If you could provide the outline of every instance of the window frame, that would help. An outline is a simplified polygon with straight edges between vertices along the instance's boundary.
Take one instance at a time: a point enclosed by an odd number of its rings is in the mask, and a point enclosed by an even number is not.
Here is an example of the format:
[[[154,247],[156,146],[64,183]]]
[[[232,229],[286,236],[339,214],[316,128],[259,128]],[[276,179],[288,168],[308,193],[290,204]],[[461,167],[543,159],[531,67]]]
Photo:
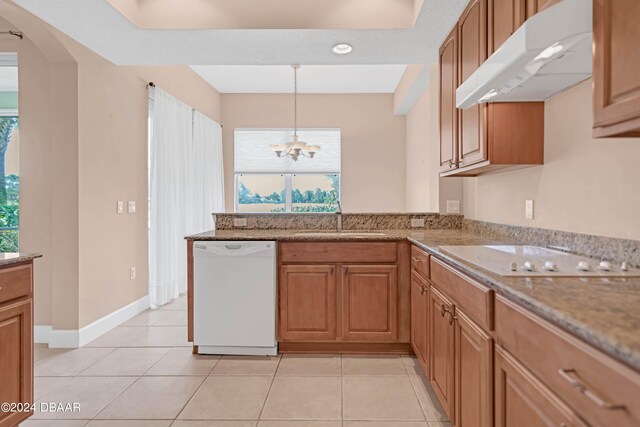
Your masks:
[[[239,214],[278,214],[275,212],[239,212],[239,189],[238,180],[241,175],[280,175],[284,177],[285,181],[285,204],[285,213],[292,213],[293,205],[292,197],[293,187],[293,176],[298,175],[337,175],[339,184],[338,199],[338,203],[342,203],[342,178],[341,174],[342,162],[342,156],[340,156],[340,162],[338,166],[338,172],[315,171],[309,172],[237,172],[235,164],[235,132],[239,130],[264,131],[281,131],[285,130],[293,133],[293,129],[285,128],[271,128],[257,127],[255,128],[245,127],[234,129],[234,213]],[[313,131],[336,130],[340,131],[340,151],[342,151],[342,130],[339,128],[328,128],[300,128],[299,131]],[[294,212],[303,214],[312,212]]]

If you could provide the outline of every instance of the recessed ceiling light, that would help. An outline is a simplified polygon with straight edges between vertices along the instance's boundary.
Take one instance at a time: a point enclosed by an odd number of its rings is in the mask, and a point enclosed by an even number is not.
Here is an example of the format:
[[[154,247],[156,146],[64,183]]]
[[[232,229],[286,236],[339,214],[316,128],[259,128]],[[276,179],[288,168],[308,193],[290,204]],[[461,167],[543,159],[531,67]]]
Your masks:
[[[334,46],[332,50],[335,54],[342,55],[348,54],[352,52],[353,48],[350,44],[346,43],[339,43]]]

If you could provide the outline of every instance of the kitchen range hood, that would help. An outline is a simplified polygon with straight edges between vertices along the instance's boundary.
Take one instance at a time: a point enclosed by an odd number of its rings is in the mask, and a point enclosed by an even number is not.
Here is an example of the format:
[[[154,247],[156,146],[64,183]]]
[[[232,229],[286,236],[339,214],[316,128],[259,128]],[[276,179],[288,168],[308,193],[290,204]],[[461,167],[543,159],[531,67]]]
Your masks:
[[[456,91],[456,107],[465,109],[479,103],[488,102],[517,102],[542,101],[590,77],[592,73],[592,0],[563,0],[556,4],[531,17],[504,42]]]

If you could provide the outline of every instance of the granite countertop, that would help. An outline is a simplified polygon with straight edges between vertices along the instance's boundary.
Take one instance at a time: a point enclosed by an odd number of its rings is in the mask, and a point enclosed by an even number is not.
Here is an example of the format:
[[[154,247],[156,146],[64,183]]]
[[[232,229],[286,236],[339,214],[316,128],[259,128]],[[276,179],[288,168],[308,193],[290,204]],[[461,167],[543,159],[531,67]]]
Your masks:
[[[0,267],[7,266],[13,264],[25,262],[33,260],[33,259],[42,257],[42,254],[32,253],[18,253],[0,252]]]
[[[527,244],[527,241],[514,241],[458,230],[436,230],[378,230],[385,235],[366,234],[350,235],[344,233],[357,232],[348,230],[340,234],[332,232],[292,230],[227,230],[211,231],[186,237],[190,240],[272,240],[282,241],[353,240],[389,241],[408,240],[455,267],[472,278],[492,288],[498,293],[516,302],[561,328],[568,331],[636,370],[640,370],[640,278],[580,278],[510,277],[500,276],[447,254],[440,252],[439,247],[453,245],[520,244]]]

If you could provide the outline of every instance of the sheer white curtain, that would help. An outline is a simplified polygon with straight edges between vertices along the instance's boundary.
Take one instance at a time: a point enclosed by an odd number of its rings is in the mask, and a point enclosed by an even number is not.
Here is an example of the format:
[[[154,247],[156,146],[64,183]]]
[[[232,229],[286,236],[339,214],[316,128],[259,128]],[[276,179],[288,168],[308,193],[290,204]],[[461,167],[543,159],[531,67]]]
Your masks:
[[[185,235],[213,229],[211,212],[224,211],[221,127],[214,121],[195,111],[191,107],[159,88],[155,88],[150,129],[149,184],[150,206],[149,262],[150,297],[152,305],[163,305],[185,292],[187,280],[186,263],[187,257]]]
[[[193,143],[191,153],[191,164],[190,184],[188,189],[189,205],[187,234],[193,234],[209,230],[213,227],[211,213],[224,211],[224,182],[221,125],[197,111],[193,111]]]

